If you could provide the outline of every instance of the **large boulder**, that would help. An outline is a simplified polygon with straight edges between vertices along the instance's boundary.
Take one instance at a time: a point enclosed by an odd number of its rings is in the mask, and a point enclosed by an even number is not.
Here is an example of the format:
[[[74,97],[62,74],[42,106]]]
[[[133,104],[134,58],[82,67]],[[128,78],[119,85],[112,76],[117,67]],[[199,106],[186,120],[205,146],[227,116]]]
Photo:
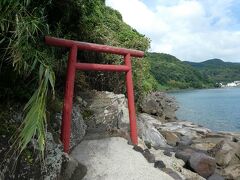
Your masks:
[[[134,151],[131,146],[127,144],[127,140],[119,137],[114,137],[97,140],[84,140],[72,151],[71,155],[87,167],[87,175],[82,179],[86,180],[99,179],[110,180],[114,179],[118,180],[125,179],[156,179],[173,180],[170,176],[163,172],[153,167],[153,164],[148,163],[141,153]]]
[[[193,142],[192,147],[198,149],[206,151],[208,151],[212,156],[213,150],[214,152],[213,148],[216,149],[213,147],[217,147],[216,145],[218,144],[226,138],[220,137],[210,137],[208,136],[204,138],[200,138],[193,140]],[[212,150],[212,153],[211,152]]]
[[[216,163],[220,166],[225,167],[229,165],[240,164],[240,144],[238,143],[233,142],[226,140],[224,140],[220,142],[213,148],[212,153],[214,156],[215,154]]]
[[[187,149],[177,151],[175,154],[175,156],[176,158],[181,159],[186,163],[188,162],[191,157],[192,154],[196,152],[192,149],[188,148],[185,148]]]
[[[161,92],[153,92],[155,93],[151,93],[146,96],[141,103],[141,110],[146,113],[157,116],[161,119],[165,121],[174,121],[176,120],[176,116],[175,112],[177,109],[178,108],[174,99],[170,97],[165,93]]]
[[[189,160],[189,164],[192,169],[200,175],[206,178],[210,176],[214,173],[216,167],[216,163],[214,158],[211,157],[206,155],[207,154],[201,153],[196,152],[192,154]]]
[[[197,138],[203,136],[205,132],[209,132],[210,131],[206,128],[194,127],[196,125],[190,125],[190,124],[185,122],[186,121],[178,121],[174,122],[171,122],[165,123],[158,127],[159,130],[162,131],[169,131],[177,133],[182,135],[183,136],[187,136],[192,139]],[[188,124],[189,124],[189,126],[187,126]]]
[[[207,180],[224,180],[224,177],[223,177],[218,174],[214,174],[210,176],[210,178],[209,176]]]
[[[234,164],[236,165],[227,166],[229,167],[225,168],[222,175],[227,179],[234,179],[239,180],[240,178],[240,164]]]
[[[153,118],[149,115],[144,114],[140,114],[138,117],[138,134],[141,139],[146,142],[148,142],[155,148],[164,147],[168,146],[166,140],[162,135],[154,126],[151,122],[148,122],[148,119],[152,119]]]
[[[169,131],[160,131],[161,133],[167,141],[167,145],[168,144],[172,146],[176,146],[177,142],[181,141],[180,140],[180,139],[177,134]]]
[[[156,159],[156,162],[162,162],[165,164],[163,165],[167,167],[165,168],[169,168],[171,169],[180,176],[181,176],[182,179],[195,180],[203,180],[206,179],[202,177],[196,173],[192,171],[185,168],[184,169],[185,162],[180,159],[175,158],[174,155],[170,157],[164,155],[164,151],[162,150],[156,150],[152,148],[152,149],[150,150],[152,154],[153,153]],[[155,165],[157,166],[155,167],[159,167],[157,165],[158,163]],[[163,168],[163,166],[160,166],[160,168]],[[162,165],[162,163],[160,163],[158,164]],[[169,174],[170,175],[173,173]]]

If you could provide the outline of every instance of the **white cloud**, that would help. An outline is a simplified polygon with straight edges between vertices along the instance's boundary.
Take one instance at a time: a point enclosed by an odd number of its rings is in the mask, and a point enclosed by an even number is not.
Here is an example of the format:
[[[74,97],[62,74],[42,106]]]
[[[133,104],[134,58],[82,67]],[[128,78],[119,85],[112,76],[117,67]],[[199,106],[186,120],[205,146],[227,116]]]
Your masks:
[[[200,61],[212,58],[220,58],[226,61],[240,61],[240,30],[234,30],[230,27],[237,23],[231,12],[231,8],[236,0],[214,0],[216,1],[208,0],[176,0],[172,1],[166,0],[158,0],[155,7],[150,7],[144,4],[144,0],[107,0],[106,4],[121,12],[124,21],[151,39],[151,51],[169,53],[183,60],[194,61]]]

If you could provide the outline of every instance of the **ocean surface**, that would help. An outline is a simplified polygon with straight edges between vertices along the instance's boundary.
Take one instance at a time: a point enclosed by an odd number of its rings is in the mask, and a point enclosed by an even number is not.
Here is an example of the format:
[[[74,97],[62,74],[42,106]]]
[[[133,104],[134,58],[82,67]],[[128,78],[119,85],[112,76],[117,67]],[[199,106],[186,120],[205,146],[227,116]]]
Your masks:
[[[168,93],[170,95],[175,97],[178,103],[179,107],[177,114],[178,119],[183,120],[187,120],[203,126],[208,128],[214,131],[229,131],[240,132],[240,88],[220,88],[218,89],[214,89],[192,90],[186,90]]]

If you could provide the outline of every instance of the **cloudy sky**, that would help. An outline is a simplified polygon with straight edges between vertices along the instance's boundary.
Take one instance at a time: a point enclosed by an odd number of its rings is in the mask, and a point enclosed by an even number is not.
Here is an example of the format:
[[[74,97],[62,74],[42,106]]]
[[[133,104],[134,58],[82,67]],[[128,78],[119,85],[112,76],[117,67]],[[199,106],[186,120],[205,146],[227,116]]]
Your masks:
[[[168,53],[173,55],[182,60],[193,61],[197,62],[213,58],[219,58],[225,61],[240,62],[240,0],[106,0],[107,5],[121,12],[124,21],[143,34],[144,34],[151,39],[151,47],[150,51]]]

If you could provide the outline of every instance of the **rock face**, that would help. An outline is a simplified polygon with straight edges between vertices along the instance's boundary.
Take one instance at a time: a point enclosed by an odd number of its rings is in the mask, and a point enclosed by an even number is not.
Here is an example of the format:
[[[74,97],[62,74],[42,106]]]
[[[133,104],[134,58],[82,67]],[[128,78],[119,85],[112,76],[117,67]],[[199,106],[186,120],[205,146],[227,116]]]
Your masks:
[[[81,109],[79,104],[75,102],[73,105],[72,112],[71,132],[70,147],[70,149],[74,147],[75,146],[80,143],[84,136],[85,136],[87,127],[81,113]],[[57,122],[59,123],[58,127],[62,127],[60,125],[62,121],[62,115],[61,113],[57,113],[56,118]]]
[[[86,132],[87,127],[80,112],[81,112],[80,109],[79,105],[74,105],[73,108],[72,116],[71,133],[71,147],[73,147],[80,143],[84,136]]]
[[[175,133],[167,131],[160,131],[161,133],[164,137],[169,145],[174,146],[176,146],[177,142],[181,141],[180,140],[180,139]]]
[[[155,168],[154,168],[152,164],[148,163],[141,153],[137,152],[132,149],[132,146],[128,145],[126,140],[122,138],[118,137],[112,137],[99,140],[95,140],[83,141],[72,151],[71,155],[87,167],[87,175],[82,178],[86,180],[99,179],[110,180],[114,179],[118,180],[127,179],[161,179],[168,180],[173,179],[168,175]]]
[[[87,120],[87,124],[89,128],[101,128],[105,129],[112,128],[116,128],[129,129],[129,116],[128,112],[127,101],[124,95],[122,94],[115,94],[111,92],[105,92],[107,91],[102,92],[96,91],[92,91],[88,92],[80,93],[81,98],[86,102],[86,108],[90,111],[87,116],[86,118]]]
[[[158,129],[161,131],[168,131],[177,133],[183,136],[185,136],[189,138],[190,139],[195,139],[199,137],[205,136],[208,133],[212,131],[206,128],[201,127],[197,125],[195,125],[186,121],[176,121],[174,122],[170,122],[162,124]]]
[[[216,150],[215,157],[217,164],[221,166],[225,167],[229,165],[238,164],[240,163],[240,144],[238,143],[226,141],[222,141],[215,146],[218,146],[219,148],[220,149]]]
[[[161,120],[166,121],[172,121],[176,120],[175,112],[177,109],[178,108],[173,98],[171,98],[164,93],[162,92],[153,92],[155,93],[148,94],[143,100],[141,104],[141,111],[152,115],[158,116]]]
[[[225,168],[223,173],[222,174],[223,176],[229,179],[234,179],[239,180],[240,178],[240,163],[238,164],[233,165],[226,167],[228,168]]]
[[[48,180],[57,179],[60,174],[61,170],[62,161],[63,151],[61,145],[56,143],[55,142],[51,133],[47,132],[46,137],[46,156],[45,161],[46,169],[45,167],[42,171],[42,174],[44,174],[44,180]]]
[[[154,148],[165,147],[167,146],[166,140],[165,139],[158,130],[154,127],[154,123],[152,122],[157,121],[157,120],[153,118],[149,115],[144,114],[140,114],[138,117],[138,130],[139,136],[142,140],[150,143]]]
[[[210,176],[214,173],[216,167],[216,163],[214,158],[210,157],[203,153],[198,153],[196,152],[192,154],[189,160],[189,163],[192,169],[200,175],[206,178]]]
[[[67,154],[64,154],[63,162],[62,164],[61,175],[59,179],[62,180],[79,180],[83,178],[86,174],[87,173],[87,169],[84,165],[80,164],[77,160]]]

